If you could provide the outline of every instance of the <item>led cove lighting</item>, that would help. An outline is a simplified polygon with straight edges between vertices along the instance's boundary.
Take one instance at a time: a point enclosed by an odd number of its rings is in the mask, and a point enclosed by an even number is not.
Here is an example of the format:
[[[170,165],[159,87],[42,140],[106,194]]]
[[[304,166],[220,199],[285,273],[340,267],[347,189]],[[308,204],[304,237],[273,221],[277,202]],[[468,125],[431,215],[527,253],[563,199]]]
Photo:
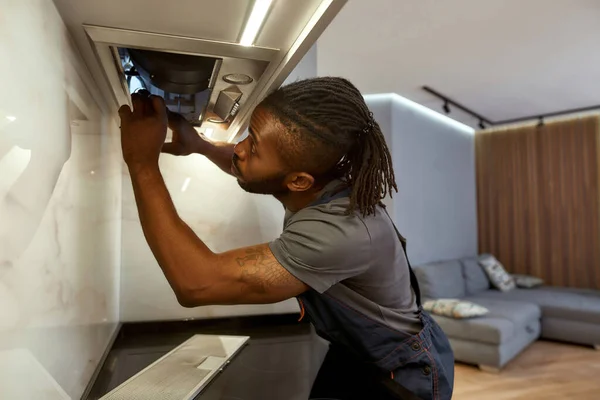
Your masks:
[[[394,101],[410,109],[412,109],[431,118],[439,121],[455,128],[461,131],[470,134],[475,134],[475,129],[471,127],[446,116],[447,115],[442,114],[413,101],[394,93],[386,93],[384,94],[369,94],[363,96],[365,100],[389,100]]]
[[[250,16],[247,22],[241,39],[240,44],[244,46],[252,46],[254,42],[259,30],[263,23],[269,8],[273,0],[255,0],[255,2]]]

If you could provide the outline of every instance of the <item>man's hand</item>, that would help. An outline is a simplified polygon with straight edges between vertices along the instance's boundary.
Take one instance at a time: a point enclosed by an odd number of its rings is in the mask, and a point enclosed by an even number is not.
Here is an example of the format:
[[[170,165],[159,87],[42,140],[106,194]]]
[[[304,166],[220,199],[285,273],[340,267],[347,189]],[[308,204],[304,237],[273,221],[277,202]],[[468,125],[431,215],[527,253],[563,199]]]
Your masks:
[[[148,96],[146,91],[145,93],[136,93],[132,95],[133,112],[128,105],[123,105],[119,110],[119,115],[121,119],[121,140],[123,155],[124,159],[130,170],[138,170],[150,167],[154,168],[158,166],[158,159],[166,137],[167,127],[167,111],[163,98],[156,96]]]
[[[173,134],[172,142],[163,144],[162,152],[174,155],[181,156],[189,155],[194,153],[205,154],[207,149],[211,144],[203,138],[185,118],[179,114],[168,111],[168,127],[172,130]]]
[[[173,133],[173,137],[172,142],[163,144],[162,152],[172,154],[178,156],[182,156],[197,153],[205,156],[226,173],[231,175],[231,167],[235,144],[212,142],[206,139],[203,135],[199,134],[191,124],[182,116],[174,112],[167,111],[168,115],[168,125]]]

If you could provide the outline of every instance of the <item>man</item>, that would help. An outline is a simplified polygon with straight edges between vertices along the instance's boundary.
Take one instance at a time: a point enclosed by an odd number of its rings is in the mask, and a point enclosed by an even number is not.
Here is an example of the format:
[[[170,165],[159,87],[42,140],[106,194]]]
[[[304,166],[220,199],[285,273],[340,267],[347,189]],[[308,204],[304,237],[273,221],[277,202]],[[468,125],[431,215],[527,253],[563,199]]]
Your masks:
[[[349,81],[339,78],[316,78],[293,83],[274,91],[254,111],[250,121],[248,137],[236,145],[211,143],[201,138],[182,117],[168,112],[162,98],[140,94],[132,95],[133,111],[126,105],[120,108],[123,156],[130,172],[142,227],[149,245],[181,305],[187,307],[217,304],[271,303],[297,297],[302,311],[311,321],[320,335],[332,343],[312,389],[311,398],[344,399],[450,399],[453,385],[453,355],[446,337],[436,323],[420,309],[418,288],[404,252],[403,241],[381,203],[382,197],[396,189],[390,154],[381,131],[358,90]],[[285,227],[280,237],[272,242],[217,254],[212,252],[178,216],[159,170],[158,161],[161,151],[177,155],[202,154],[236,178],[243,189],[250,192],[274,195],[286,208]],[[173,142],[164,144],[168,125],[173,129]]]

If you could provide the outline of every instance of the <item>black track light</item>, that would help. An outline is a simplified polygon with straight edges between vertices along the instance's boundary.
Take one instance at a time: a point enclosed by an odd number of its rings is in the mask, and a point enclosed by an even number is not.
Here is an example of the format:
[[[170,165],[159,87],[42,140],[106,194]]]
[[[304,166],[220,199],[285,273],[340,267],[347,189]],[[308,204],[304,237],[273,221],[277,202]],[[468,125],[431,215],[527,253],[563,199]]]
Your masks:
[[[542,116],[539,117],[539,123],[538,121],[537,127],[540,128],[544,126],[544,120]]]
[[[484,124],[483,120],[480,119],[479,122],[479,128],[484,129],[486,128]]]
[[[450,114],[450,109],[449,104],[447,100],[446,99],[443,106],[443,110],[444,110],[446,114]]]

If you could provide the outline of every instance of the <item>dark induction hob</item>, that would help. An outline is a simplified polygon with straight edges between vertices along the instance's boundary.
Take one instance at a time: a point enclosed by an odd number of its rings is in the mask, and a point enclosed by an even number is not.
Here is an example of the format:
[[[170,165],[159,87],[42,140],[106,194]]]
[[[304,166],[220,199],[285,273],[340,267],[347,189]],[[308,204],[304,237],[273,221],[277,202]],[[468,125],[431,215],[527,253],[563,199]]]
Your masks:
[[[250,342],[196,399],[203,400],[307,400],[312,384],[327,349],[326,344],[318,338],[308,323],[297,323],[297,315],[287,315],[244,317],[210,320],[134,323],[127,323],[123,325],[87,399],[98,399],[188,339],[195,334],[213,334],[250,336]]]

